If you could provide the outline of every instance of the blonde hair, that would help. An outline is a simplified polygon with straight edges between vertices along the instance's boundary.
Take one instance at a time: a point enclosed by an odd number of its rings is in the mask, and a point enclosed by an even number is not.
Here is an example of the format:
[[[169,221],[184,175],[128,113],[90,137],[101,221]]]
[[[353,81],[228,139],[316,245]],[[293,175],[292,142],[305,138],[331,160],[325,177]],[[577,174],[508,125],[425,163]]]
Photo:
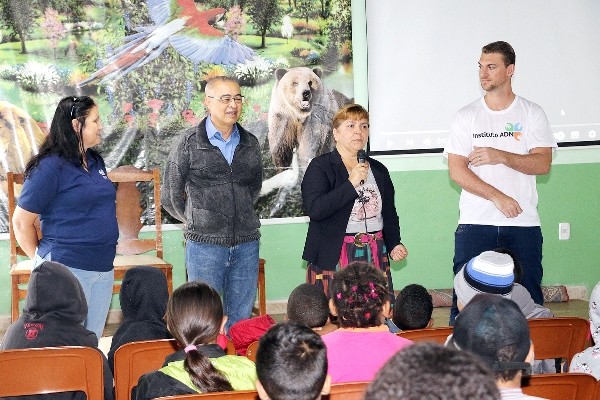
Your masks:
[[[336,129],[340,126],[342,122],[352,118],[357,120],[364,119],[369,120],[369,114],[367,110],[362,106],[358,104],[348,104],[340,109],[336,114],[333,119],[332,124],[334,129]]]

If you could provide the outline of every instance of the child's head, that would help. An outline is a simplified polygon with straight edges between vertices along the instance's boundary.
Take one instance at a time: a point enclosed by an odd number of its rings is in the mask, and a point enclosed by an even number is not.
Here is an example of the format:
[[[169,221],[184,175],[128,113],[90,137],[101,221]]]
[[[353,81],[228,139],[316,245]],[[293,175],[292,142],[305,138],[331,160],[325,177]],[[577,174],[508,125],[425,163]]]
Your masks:
[[[399,294],[396,298],[393,313],[393,321],[397,327],[403,330],[419,329],[427,327],[430,323],[433,309],[433,302],[431,296],[423,286],[416,284],[412,284],[406,286]]]
[[[388,300],[389,296],[385,277],[382,272],[366,262],[353,262],[343,269],[338,271],[334,274],[331,286],[331,297],[330,304],[332,314],[337,315],[340,327],[361,328],[380,326],[384,321],[384,316],[388,314],[390,305]]]
[[[232,390],[230,383],[224,376],[213,367],[208,358],[191,346],[195,346],[214,342],[218,334],[223,332],[226,319],[223,314],[223,307],[218,293],[206,283],[198,281],[190,281],[177,288],[173,293],[168,302],[166,316],[167,328],[182,348],[186,349],[186,357],[183,365],[189,374],[192,381],[202,392],[212,392]]]
[[[327,298],[321,289],[312,284],[304,283],[295,288],[290,294],[287,305],[287,316],[288,320],[304,324],[310,328],[315,328],[324,326],[327,322],[329,315],[329,310]]]
[[[514,264],[514,283],[521,283],[523,275],[523,268],[518,259],[518,258],[515,253],[511,250],[507,248],[501,247],[493,249],[494,252],[501,253],[509,255],[512,259]]]
[[[124,319],[127,321],[148,321],[163,320],[166,310],[169,295],[167,281],[164,273],[160,269],[148,266],[136,266],[126,271],[121,286],[119,297]]]
[[[471,352],[480,358],[495,374],[497,380],[508,382],[520,377],[518,373],[522,370],[528,370],[533,359],[533,345],[530,340],[529,326],[525,317],[516,303],[500,296],[485,293],[476,295],[464,308],[455,321],[451,343],[459,349]]]
[[[466,306],[473,297],[480,293],[488,293],[502,296],[507,298],[511,298],[514,278],[514,264],[512,259],[509,255],[492,251],[486,251],[472,259],[463,266],[456,275],[454,279],[454,291],[457,297],[457,305],[459,310]]]
[[[261,399],[282,400],[313,400],[318,398],[329,391],[329,380],[327,376],[328,367],[326,353],[326,348],[320,336],[308,327],[296,322],[286,322],[274,326],[260,339],[256,357],[256,366],[258,379],[257,388]]]
[[[368,388],[364,400],[395,399],[415,400],[426,399],[445,399],[449,400],[478,399],[493,400],[500,399],[500,394],[491,373],[474,355],[453,348],[445,347],[435,343],[425,342],[415,344],[397,353],[384,365]]]

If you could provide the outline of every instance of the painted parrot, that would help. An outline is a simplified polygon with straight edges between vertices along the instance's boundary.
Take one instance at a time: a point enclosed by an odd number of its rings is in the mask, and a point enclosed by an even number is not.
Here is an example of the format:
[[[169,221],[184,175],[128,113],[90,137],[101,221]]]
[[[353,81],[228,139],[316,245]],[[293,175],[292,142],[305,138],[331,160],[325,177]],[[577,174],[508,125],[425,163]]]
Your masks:
[[[194,62],[201,62],[227,65],[232,64],[243,63],[254,58],[254,51],[248,47],[232,39],[219,30],[209,24],[226,11],[222,8],[217,8],[201,11],[196,8],[194,0],[146,0],[150,16],[155,25],[134,28],[138,33],[126,36],[124,45],[116,49],[114,55],[106,60],[104,66],[78,85],[83,86],[100,78],[100,83],[118,79],[135,69],[155,59],[170,45],[182,55]]]

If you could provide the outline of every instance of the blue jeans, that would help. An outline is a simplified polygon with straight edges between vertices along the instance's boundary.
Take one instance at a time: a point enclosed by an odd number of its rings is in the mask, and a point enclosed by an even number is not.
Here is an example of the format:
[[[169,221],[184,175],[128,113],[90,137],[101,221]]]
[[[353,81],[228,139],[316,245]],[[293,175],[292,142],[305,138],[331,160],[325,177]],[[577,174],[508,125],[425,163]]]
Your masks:
[[[500,247],[508,248],[514,252],[523,268],[523,277],[521,283],[530,293],[535,303],[543,306],[543,296],[541,288],[541,283],[543,274],[542,263],[542,248],[543,240],[540,226],[529,227],[460,224],[455,231],[455,252],[453,262],[454,275],[472,258],[485,251]],[[449,324],[453,325],[458,311],[456,304],[456,296],[454,293]]]
[[[236,322],[250,317],[256,296],[258,276],[259,241],[253,241],[230,247],[207,244],[186,240],[186,265],[189,281],[200,280],[205,282],[221,294],[223,298],[224,313],[229,317],[225,327],[227,332],[231,326]]]
[[[114,274],[114,269],[105,272],[91,271],[83,270],[69,267],[69,270],[73,273],[80,283],[83,289],[88,305],[88,315],[84,325],[89,330],[94,332],[99,339],[104,329],[113,294]]]
[[[114,279],[114,269],[104,272],[90,271],[73,268],[66,266],[77,279],[82,287],[88,306],[88,314],[84,324],[87,329],[95,333],[99,339],[102,335],[112,299]],[[46,254],[43,258],[38,255],[36,250],[34,261],[34,268],[45,261],[52,261],[51,253]]]

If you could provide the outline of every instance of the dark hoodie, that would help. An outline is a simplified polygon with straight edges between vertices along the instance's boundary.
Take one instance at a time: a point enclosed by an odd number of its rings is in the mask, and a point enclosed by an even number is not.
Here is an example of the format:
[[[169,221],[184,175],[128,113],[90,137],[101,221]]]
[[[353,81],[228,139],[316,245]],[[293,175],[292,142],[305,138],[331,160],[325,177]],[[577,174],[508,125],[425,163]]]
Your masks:
[[[87,316],[88,307],[83,290],[79,282],[67,267],[57,262],[47,261],[32,270],[28,288],[23,313],[17,321],[10,325],[2,341],[0,349],[4,350],[61,346],[81,346],[97,348],[98,340],[95,334],[84,327],[83,323]],[[80,392],[65,393],[18,397],[20,399],[82,399],[86,397]],[[104,382],[105,386],[105,400],[113,400],[112,375],[105,358]],[[55,367],[60,368],[60,364]]]
[[[110,367],[114,372],[114,352],[121,346],[127,343],[145,340],[166,339],[171,337],[167,329],[164,320],[168,299],[168,288],[165,274],[159,269],[146,266],[139,266],[130,269],[125,273],[120,292],[120,302],[124,320],[115,333],[113,337],[110,350],[108,354],[108,360]]]

